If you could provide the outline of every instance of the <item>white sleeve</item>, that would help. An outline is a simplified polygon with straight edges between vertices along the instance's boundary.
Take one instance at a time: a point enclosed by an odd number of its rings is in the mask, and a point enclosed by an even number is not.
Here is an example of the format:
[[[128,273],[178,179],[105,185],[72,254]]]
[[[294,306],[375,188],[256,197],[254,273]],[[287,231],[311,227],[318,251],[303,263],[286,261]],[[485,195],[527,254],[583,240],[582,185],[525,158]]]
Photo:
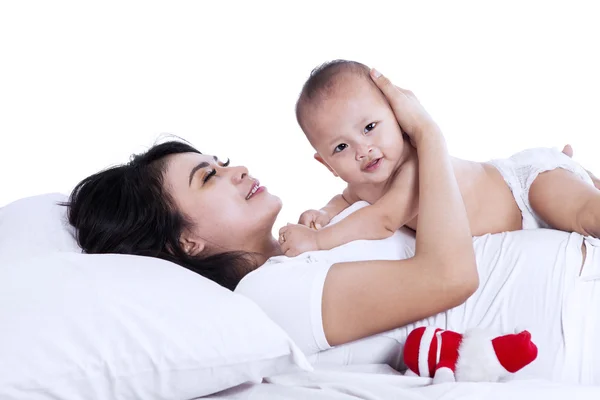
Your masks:
[[[249,298],[262,308],[265,313],[287,333],[307,356],[331,348],[326,339],[323,327],[322,314],[322,298],[325,279],[332,263],[327,261],[320,261],[311,257],[303,258],[275,257],[283,261],[269,262],[244,277],[235,289],[236,293],[241,294]]]

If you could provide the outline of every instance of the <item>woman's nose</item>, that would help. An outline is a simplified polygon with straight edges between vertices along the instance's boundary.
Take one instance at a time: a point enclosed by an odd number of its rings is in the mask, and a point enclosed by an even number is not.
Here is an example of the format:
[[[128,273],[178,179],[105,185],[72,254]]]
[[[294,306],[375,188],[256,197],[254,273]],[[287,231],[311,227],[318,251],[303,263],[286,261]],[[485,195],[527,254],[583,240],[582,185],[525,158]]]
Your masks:
[[[248,172],[249,173],[247,168],[243,166],[237,166],[233,167],[230,167],[232,174],[232,179],[236,184],[241,182],[248,176]]]

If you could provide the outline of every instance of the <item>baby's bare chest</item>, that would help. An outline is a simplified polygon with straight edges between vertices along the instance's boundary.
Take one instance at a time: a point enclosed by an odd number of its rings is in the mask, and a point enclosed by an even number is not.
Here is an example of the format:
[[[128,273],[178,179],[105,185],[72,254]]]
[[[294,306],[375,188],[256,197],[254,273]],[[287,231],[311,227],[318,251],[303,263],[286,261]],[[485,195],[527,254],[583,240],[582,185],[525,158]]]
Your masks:
[[[354,186],[349,186],[348,191],[350,194],[350,199],[347,199],[352,203],[359,201],[365,201],[371,204],[373,204],[379,200],[386,193],[388,189],[385,185],[356,185]]]

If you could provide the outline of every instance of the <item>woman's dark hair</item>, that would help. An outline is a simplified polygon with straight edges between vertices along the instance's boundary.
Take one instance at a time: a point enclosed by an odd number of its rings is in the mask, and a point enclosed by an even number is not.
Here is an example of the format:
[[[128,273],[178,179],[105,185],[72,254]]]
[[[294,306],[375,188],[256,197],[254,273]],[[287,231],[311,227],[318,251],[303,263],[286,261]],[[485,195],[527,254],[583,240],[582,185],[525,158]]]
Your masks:
[[[133,156],[129,163],[104,170],[82,180],[73,190],[67,203],[69,223],[76,228],[78,243],[86,253],[115,253],[155,257],[173,262],[205,277],[231,290],[235,288],[244,275],[255,268],[249,253],[239,252],[228,252],[206,256],[190,256],[181,248],[180,235],[193,224],[175,206],[173,199],[164,187],[163,182],[168,156],[188,152],[202,154],[190,145],[179,141],[168,141],[154,146],[144,153]]]

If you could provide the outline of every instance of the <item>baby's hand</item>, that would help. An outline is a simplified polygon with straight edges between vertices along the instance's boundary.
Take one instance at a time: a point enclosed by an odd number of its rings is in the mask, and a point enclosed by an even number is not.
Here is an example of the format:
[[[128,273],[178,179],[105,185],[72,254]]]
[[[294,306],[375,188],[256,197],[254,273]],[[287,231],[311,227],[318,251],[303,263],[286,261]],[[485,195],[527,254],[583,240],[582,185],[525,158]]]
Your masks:
[[[308,251],[319,250],[319,247],[317,238],[318,232],[315,230],[302,225],[288,224],[280,229],[279,234],[279,243],[284,254],[289,257],[293,257]]]
[[[321,210],[306,210],[300,217],[298,223],[307,227],[316,229],[320,229],[330,223],[331,218],[325,211]]]

